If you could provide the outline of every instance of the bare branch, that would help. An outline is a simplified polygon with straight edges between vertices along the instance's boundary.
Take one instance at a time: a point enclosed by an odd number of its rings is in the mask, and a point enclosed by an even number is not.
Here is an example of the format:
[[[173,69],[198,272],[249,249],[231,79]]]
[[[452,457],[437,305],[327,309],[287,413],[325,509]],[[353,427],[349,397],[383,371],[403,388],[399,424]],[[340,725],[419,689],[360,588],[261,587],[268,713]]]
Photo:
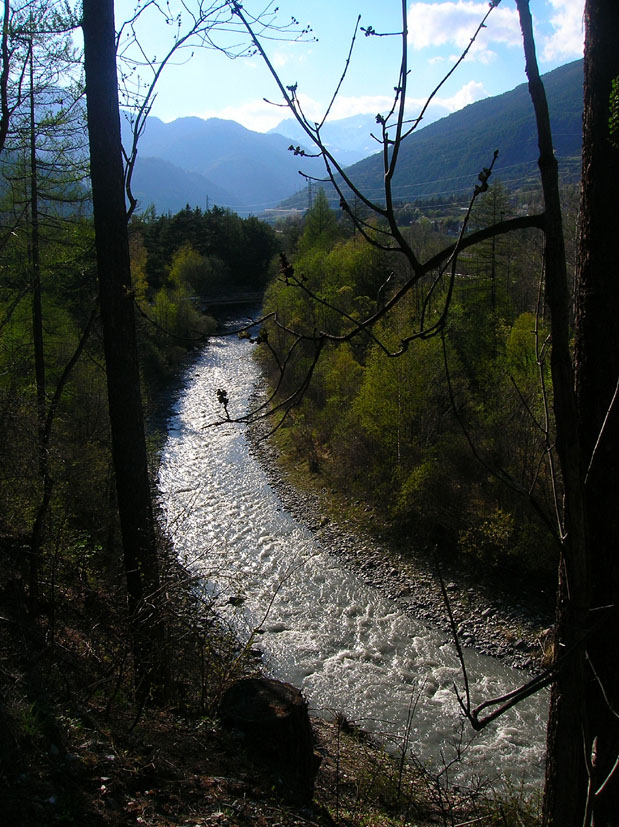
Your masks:
[[[464,60],[477,39],[482,29],[486,28],[486,22],[493,9],[499,5],[502,0],[492,0],[489,4],[489,8],[465,49],[449,71],[430,94],[427,98],[422,109],[417,117],[413,121],[413,125],[401,137],[406,138],[416,129],[423,118],[429,106],[442,87],[452,75]]]
[[[353,184],[335,158],[319,140],[315,130],[304,115],[300,106],[297,95],[297,85],[285,86],[281,80],[256,33],[253,29],[251,23],[243,11],[242,5],[235,0],[229,0],[234,13],[244,25],[257,51],[263,59],[279,90],[286,105],[303,130],[314,144],[318,146],[324,158],[342,178],[346,186],[350,188],[354,195],[374,212],[383,215],[384,211],[379,205],[375,204],[369,199]],[[338,193],[342,196],[341,192],[338,188]],[[331,182],[336,184],[332,177]]]
[[[597,455],[608,423],[619,396],[619,377],[614,392],[614,393],[606,412],[603,422],[597,437],[591,456],[585,477],[585,485],[586,485],[593,465]]]
[[[348,54],[344,68],[330,102],[327,107],[321,121],[317,124],[315,129],[317,138],[319,138],[320,130],[326,121],[331,111],[350,66],[351,59],[361,18],[360,14],[357,19]]]
[[[451,606],[438,558],[436,555],[437,550],[435,546],[435,560],[441,591],[446,609],[452,634],[463,676],[465,687],[465,701],[463,702],[456,687],[456,693],[459,703],[465,714],[469,719],[471,705],[469,684],[467,671],[457,629],[451,608]]]

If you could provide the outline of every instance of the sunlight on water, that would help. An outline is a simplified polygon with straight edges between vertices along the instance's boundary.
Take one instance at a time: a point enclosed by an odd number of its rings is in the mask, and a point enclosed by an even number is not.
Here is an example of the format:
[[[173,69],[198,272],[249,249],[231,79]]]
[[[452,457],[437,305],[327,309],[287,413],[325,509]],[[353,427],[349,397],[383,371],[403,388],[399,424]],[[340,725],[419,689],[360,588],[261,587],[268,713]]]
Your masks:
[[[340,710],[361,726],[381,734],[387,743],[402,744],[409,710],[415,708],[408,743],[422,761],[448,761],[455,745],[466,746],[465,774],[506,774],[535,786],[542,778],[547,697],[543,694],[527,700],[477,736],[462,723],[453,686],[463,684],[454,647],[444,634],[402,615],[395,605],[341,567],[309,532],[286,513],[258,463],[251,454],[240,426],[207,427],[221,414],[215,392],[218,387],[227,389],[232,417],[244,412],[258,373],[248,341],[225,337],[213,341],[190,370],[169,422],[168,437],[162,455],[159,484],[163,514],[182,562],[205,578],[223,611],[232,615],[238,634],[248,636],[260,624],[262,633],[255,638],[266,668],[272,675],[301,687],[312,708],[321,713]],[[466,650],[473,704],[515,688],[522,676],[491,658]],[[228,598],[243,597],[240,607],[232,609]]]

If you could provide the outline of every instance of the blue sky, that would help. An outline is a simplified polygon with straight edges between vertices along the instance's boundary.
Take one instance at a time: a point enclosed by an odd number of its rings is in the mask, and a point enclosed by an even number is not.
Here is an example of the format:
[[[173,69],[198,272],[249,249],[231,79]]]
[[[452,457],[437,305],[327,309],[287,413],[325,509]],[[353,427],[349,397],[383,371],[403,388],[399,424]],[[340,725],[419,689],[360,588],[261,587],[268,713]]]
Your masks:
[[[293,16],[304,26],[309,23],[317,40],[298,42],[274,39],[266,42],[267,50],[285,85],[298,84],[299,94],[309,118],[320,119],[343,70],[358,14],[363,26],[372,26],[377,32],[395,32],[400,28],[400,0],[280,0],[278,18],[284,24]],[[162,76],[152,114],[166,121],[185,116],[218,117],[234,120],[255,131],[266,131],[288,115],[286,111],[263,102],[265,97],[277,103],[280,99],[274,83],[259,56],[232,60],[213,49],[193,48],[184,51]],[[408,3],[409,44],[409,75],[408,112],[412,117],[463,50],[487,10],[488,3],[475,0],[428,0]],[[526,80],[518,19],[514,0],[501,0],[463,65],[439,92],[428,118],[442,117],[474,101],[509,90]],[[351,66],[332,112],[332,118],[387,111],[398,76],[400,39],[359,36],[357,40]],[[582,56],[584,0],[531,0],[541,71],[547,71]],[[140,34],[145,54],[159,58],[169,46],[174,26],[166,25],[153,5],[140,23]],[[211,39],[219,46],[228,46],[239,41],[239,35],[215,28]],[[115,0],[117,28],[136,5],[128,0]],[[244,0],[245,10],[258,13],[265,4]],[[173,12],[181,8],[180,0],[169,0],[168,5]],[[193,0],[184,0],[190,8]]]

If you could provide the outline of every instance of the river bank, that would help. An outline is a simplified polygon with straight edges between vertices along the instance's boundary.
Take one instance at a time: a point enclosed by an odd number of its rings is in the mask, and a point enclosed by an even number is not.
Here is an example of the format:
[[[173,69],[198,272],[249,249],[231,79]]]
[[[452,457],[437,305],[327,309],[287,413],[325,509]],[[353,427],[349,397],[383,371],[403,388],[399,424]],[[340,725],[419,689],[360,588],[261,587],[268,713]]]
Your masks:
[[[251,453],[246,426],[232,424],[254,407],[252,396],[262,379],[248,340],[224,336],[215,338],[187,371],[183,388],[173,407],[158,474],[162,524],[168,531],[182,565],[204,585],[204,591],[237,639],[248,642],[249,651],[268,675],[300,687],[315,714],[341,715],[386,743],[399,745],[404,737],[410,750],[435,769],[442,767],[446,752],[457,754],[461,738],[467,739],[467,761],[457,768],[458,783],[467,784],[480,773],[519,781],[536,790],[543,771],[543,731],[547,714],[545,697],[539,696],[519,706],[497,724],[476,735],[464,732],[453,685],[461,683],[461,670],[444,617],[434,578],[418,569],[414,577],[404,578],[406,556],[383,558],[382,515],[376,513],[374,540],[368,539],[342,506],[326,513],[325,476],[316,477],[315,498],[298,490],[295,461],[291,462],[287,477],[275,470],[281,458],[274,454],[273,473],[291,488],[279,497],[258,457]],[[509,659],[489,657],[470,647],[465,653],[473,702],[510,693],[527,675],[511,669],[516,656],[526,663],[529,649],[511,648]],[[460,579],[445,571],[459,625],[478,618],[468,611],[472,602]],[[231,423],[212,427],[221,417],[221,390],[227,391]],[[413,701],[415,709],[413,726],[408,716]],[[482,635],[480,624],[468,634]],[[468,615],[460,620],[460,603]]]
[[[342,518],[342,496],[326,488],[319,477],[292,467],[292,463],[283,456],[273,439],[263,439],[268,430],[264,423],[257,423],[247,430],[250,449],[260,463],[283,505],[300,523],[308,528],[327,552],[395,603],[401,611],[451,635],[447,612],[436,567],[429,559],[410,547],[402,548],[388,540],[376,539],[365,529],[373,516],[358,502],[345,503],[360,515],[360,519]],[[485,577],[450,562],[440,564],[452,612],[462,645],[500,659],[507,665],[521,670],[536,671],[546,663],[552,643],[550,600],[543,594],[526,592],[526,584],[508,591],[500,587],[496,578]],[[364,514],[368,519],[364,527]]]

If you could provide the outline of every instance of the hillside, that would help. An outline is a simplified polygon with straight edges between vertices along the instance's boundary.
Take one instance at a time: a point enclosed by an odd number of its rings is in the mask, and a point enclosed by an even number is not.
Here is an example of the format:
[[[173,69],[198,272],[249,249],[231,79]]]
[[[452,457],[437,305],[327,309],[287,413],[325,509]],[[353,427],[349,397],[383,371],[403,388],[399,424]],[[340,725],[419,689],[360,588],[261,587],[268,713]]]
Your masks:
[[[288,149],[291,142],[302,144],[301,136],[291,120],[282,121],[275,130],[265,134],[252,131],[233,121],[187,117],[168,123],[149,116],[140,144],[134,182],[141,209],[152,203],[158,212],[177,211],[186,205],[204,207],[208,204],[229,207],[241,214],[258,214],[283,202],[286,207],[306,208],[307,197],[299,169],[321,178],[324,174],[319,159],[297,158]],[[498,97],[484,99],[427,126],[412,135],[403,146],[394,185],[395,196],[406,201],[470,191],[481,168],[488,164],[496,147],[501,152],[494,171],[506,184],[523,189],[536,177],[537,152],[533,112],[525,83]],[[556,150],[566,177],[572,180],[579,176],[582,105],[582,61],[576,61],[546,74],[545,80],[552,116]],[[368,134],[375,129],[374,119],[364,115],[332,122],[324,129],[325,139],[345,165],[377,145]],[[366,192],[375,195],[381,192],[382,174],[380,152],[348,167],[353,180]]]
[[[491,161],[495,149],[499,150],[494,180],[500,179],[510,187],[524,189],[537,179],[537,148],[534,115],[526,83],[509,92],[471,104],[463,109],[431,124],[410,136],[403,145],[394,182],[394,194],[399,199],[409,201],[419,198],[442,197],[461,192],[470,192],[476,181],[478,172]],[[556,154],[565,180],[577,180],[580,174],[580,160],[582,125],[582,61],[575,61],[545,75],[544,80],[550,108]],[[377,198],[382,191],[382,155],[378,153],[348,168],[351,179],[365,192]],[[303,206],[306,200],[305,193],[299,193],[287,201],[285,207]],[[336,200],[334,193],[329,200]]]
[[[235,197],[228,191],[199,173],[187,171],[169,161],[154,157],[138,157],[131,187],[141,210],[150,204],[154,204],[158,213],[179,212],[187,205],[205,208],[208,196],[210,204],[230,204],[236,201]]]
[[[231,208],[240,213],[257,213],[276,204],[300,187],[299,161],[288,149],[291,140],[280,135],[271,135],[250,131],[236,122],[217,119],[202,120],[196,117],[181,118],[167,124],[154,117],[149,117],[140,143],[136,172],[136,190],[142,208],[154,203],[158,212],[176,211],[186,205],[204,207],[207,202]]]
[[[377,145],[370,133],[376,131],[375,115],[367,114],[362,114],[331,121],[326,123],[321,131],[326,146],[343,166],[349,166],[367,157],[376,151]],[[293,118],[286,118],[268,133],[282,135],[300,145],[308,144],[308,138],[297,121]]]

